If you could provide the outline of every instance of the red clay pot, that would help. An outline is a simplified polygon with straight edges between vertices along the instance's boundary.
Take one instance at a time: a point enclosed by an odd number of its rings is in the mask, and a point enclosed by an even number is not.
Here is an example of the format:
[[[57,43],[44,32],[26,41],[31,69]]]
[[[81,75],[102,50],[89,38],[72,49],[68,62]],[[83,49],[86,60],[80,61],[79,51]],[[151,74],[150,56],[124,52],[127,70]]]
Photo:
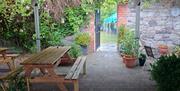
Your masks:
[[[159,53],[162,55],[164,55],[168,54],[168,46],[166,45],[161,45],[157,48],[159,48]]]
[[[123,61],[124,61],[127,68],[131,68],[135,67],[135,62],[136,58],[133,56],[126,55],[123,57]]]

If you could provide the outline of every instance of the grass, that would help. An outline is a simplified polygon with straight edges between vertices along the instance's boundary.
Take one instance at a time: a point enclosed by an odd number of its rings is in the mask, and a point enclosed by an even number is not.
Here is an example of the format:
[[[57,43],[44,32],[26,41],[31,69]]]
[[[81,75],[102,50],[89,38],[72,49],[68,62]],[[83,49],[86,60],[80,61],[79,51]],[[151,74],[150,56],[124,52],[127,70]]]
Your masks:
[[[113,34],[101,31],[100,36],[101,43],[117,43],[117,35],[115,34]]]

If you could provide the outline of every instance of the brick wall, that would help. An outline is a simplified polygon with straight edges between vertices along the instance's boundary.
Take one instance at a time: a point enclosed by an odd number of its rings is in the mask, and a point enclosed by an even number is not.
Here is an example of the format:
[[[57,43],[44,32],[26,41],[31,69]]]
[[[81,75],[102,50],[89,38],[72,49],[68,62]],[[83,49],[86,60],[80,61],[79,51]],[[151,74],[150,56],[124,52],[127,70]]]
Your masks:
[[[124,25],[128,24],[127,23],[127,18],[126,18],[128,14],[128,5],[127,4],[125,5],[119,4],[117,7],[117,25],[118,27],[123,24]]]
[[[95,51],[95,26],[94,22],[95,18],[94,15],[91,15],[89,26],[87,30],[88,31],[89,31],[91,38],[89,47],[89,51],[87,52],[92,53]]]

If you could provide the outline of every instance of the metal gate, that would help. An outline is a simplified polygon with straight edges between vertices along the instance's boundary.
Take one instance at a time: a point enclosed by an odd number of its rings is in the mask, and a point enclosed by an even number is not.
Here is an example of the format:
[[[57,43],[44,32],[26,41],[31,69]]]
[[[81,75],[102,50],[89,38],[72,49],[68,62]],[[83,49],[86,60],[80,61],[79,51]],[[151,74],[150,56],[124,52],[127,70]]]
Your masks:
[[[96,51],[100,46],[100,26],[101,28],[100,23],[100,9],[96,9],[98,10],[95,10],[95,45]]]

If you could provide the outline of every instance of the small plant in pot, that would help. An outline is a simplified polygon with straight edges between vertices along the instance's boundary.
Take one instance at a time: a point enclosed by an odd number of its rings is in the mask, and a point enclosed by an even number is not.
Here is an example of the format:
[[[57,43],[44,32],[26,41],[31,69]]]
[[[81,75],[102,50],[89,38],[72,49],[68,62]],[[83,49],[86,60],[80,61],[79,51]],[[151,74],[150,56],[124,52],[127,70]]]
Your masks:
[[[124,54],[123,58],[123,62],[125,63],[127,68],[133,68],[135,65],[136,57],[136,53],[137,55],[136,50],[137,46],[134,33],[134,32],[129,30],[127,31],[122,43],[124,47],[123,54]]]
[[[146,61],[146,55],[142,53],[140,53],[138,60],[139,58],[139,64],[140,66],[144,66],[144,65]]]
[[[74,59],[72,60],[76,60],[78,56],[82,55],[81,51],[81,47],[78,45],[74,43],[71,45],[71,49],[69,51],[69,55]]]
[[[85,32],[80,32],[76,34],[75,39],[75,43],[81,46],[82,53],[83,55],[87,55],[88,53],[88,46],[90,42],[90,37],[89,33]]]

